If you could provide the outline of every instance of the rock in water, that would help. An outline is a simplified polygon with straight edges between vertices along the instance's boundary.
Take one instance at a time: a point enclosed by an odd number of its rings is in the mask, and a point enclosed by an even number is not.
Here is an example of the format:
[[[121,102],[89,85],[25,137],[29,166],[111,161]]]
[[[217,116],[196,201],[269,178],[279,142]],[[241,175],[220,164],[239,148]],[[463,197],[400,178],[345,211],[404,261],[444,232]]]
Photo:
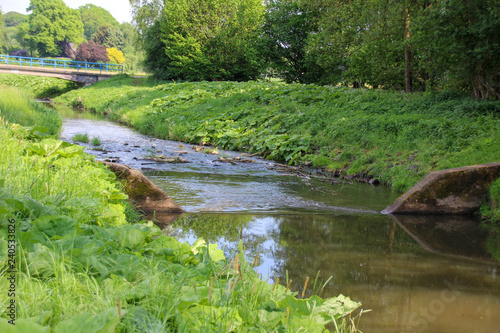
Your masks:
[[[145,212],[182,213],[186,211],[179,206],[159,188],[138,170],[122,164],[100,161],[105,165],[109,167],[115,174],[117,178],[124,181],[124,190],[134,204]]]
[[[478,210],[482,202],[486,199],[490,185],[500,177],[500,162],[490,163],[437,171],[430,173],[381,212],[385,214],[469,214]]]

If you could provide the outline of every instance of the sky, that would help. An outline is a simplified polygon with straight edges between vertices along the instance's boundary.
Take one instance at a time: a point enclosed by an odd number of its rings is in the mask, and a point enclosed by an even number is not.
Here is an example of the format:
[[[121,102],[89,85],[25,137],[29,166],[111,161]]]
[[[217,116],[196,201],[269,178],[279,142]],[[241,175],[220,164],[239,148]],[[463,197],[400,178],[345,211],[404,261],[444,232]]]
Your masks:
[[[114,18],[120,23],[128,22],[130,23],[132,19],[131,17],[130,10],[129,0],[108,0],[104,1],[100,0],[62,0],[68,7],[76,9],[81,6],[90,3],[101,7],[109,11]],[[6,13],[10,11],[18,12],[24,14],[28,14],[25,9],[29,7],[30,0],[0,0],[0,6],[2,13]]]

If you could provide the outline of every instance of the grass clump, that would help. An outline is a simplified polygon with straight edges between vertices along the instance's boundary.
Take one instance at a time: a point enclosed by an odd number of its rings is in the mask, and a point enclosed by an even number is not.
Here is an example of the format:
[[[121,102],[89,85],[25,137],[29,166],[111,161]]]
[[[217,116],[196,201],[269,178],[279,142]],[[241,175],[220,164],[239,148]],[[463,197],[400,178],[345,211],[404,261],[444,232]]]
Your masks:
[[[77,133],[79,134],[75,134],[72,138],[73,141],[76,142],[89,143],[89,141],[90,141],[87,133]]]
[[[195,143],[208,143],[224,149],[258,152],[265,157],[293,164],[307,163],[347,175],[371,175],[401,191],[407,190],[430,171],[497,161],[500,148],[500,102],[480,101],[453,93],[417,94],[406,94],[398,92],[309,85],[261,82],[201,82],[169,83],[149,81],[135,81],[127,76],[100,82],[90,87],[62,95],[56,100],[68,104],[79,100],[86,108],[137,128],[142,132],[158,137]]]
[[[91,144],[94,146],[99,146],[101,145],[101,141],[99,137],[93,137],[91,141]]]

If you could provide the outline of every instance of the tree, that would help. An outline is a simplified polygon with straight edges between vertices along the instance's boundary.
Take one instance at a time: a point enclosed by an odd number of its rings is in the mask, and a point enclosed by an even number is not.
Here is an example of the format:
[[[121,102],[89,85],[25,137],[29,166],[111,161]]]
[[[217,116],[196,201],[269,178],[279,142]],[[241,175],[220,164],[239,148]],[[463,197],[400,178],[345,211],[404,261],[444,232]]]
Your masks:
[[[279,75],[289,82],[296,81],[306,83],[314,82],[319,80],[318,76],[321,76],[319,68],[306,51],[306,45],[310,34],[318,32],[317,21],[319,13],[312,8],[303,5],[297,1],[287,0],[270,0],[266,7],[265,22],[263,28],[263,33],[266,43],[266,55],[274,69],[278,70]]]
[[[413,41],[414,45],[421,50],[421,70],[426,73],[426,78],[431,86],[442,86],[468,92],[480,99],[487,99],[500,100],[500,46],[498,39],[500,28],[500,8],[497,0],[448,0],[446,1],[438,1],[431,6],[427,7],[425,13],[417,20]]]
[[[80,61],[93,62],[108,62],[109,60],[106,49],[104,46],[97,44],[92,41],[82,43],[78,48],[76,56],[76,60]]]
[[[264,9],[260,0],[231,0],[227,1],[219,0],[173,0],[165,3],[161,17],[148,30],[158,32],[157,36],[147,32],[148,38],[161,38],[161,45],[154,41],[147,41],[146,52],[151,52],[155,55],[148,54],[146,64],[157,76],[172,79],[199,80],[246,80],[255,78],[261,73],[264,63],[260,53],[259,40],[260,30]],[[160,61],[154,60],[157,55],[167,59]]]
[[[115,48],[108,48],[106,49],[109,60],[110,61],[119,64],[121,64],[125,62],[125,57],[124,59],[123,53]]]
[[[138,41],[140,42],[145,41],[147,35],[150,28],[160,19],[161,15],[164,5],[165,0],[129,0],[130,5],[132,9],[132,14],[134,25],[139,36]]]
[[[120,29],[123,35],[123,41],[124,45],[122,51],[126,60],[124,64],[124,69],[130,71],[137,71],[141,67],[145,52],[140,46],[143,45],[137,40],[138,35],[132,24],[125,22],[120,25]]]
[[[27,15],[11,11],[12,12],[8,12],[3,15],[6,27],[16,27],[27,19]]]
[[[93,34],[97,32],[98,28],[104,25],[110,25],[114,27],[119,27],[118,21],[105,9],[101,7],[97,6],[93,4],[87,4],[77,8],[80,12],[83,24],[84,32],[84,36],[87,41],[91,39]]]
[[[31,0],[30,5],[27,10],[31,12],[27,21],[20,24],[19,27],[22,38],[31,51],[37,50],[41,56],[59,56],[61,53],[61,49],[58,43],[63,42],[72,42],[77,45],[83,41],[83,26],[79,11],[67,7],[62,0]]]
[[[11,53],[13,50],[17,50],[23,48],[20,42],[20,38],[17,37],[18,30],[18,26],[27,19],[28,15],[24,15],[16,12],[11,11],[4,14],[3,16],[5,23],[5,28],[3,38],[4,38],[2,44],[3,48],[3,52],[7,53]]]
[[[103,45],[109,48],[114,47],[118,49],[122,49],[124,45],[123,35],[120,29],[108,24],[100,26],[97,30],[92,36],[91,40],[98,44]]]
[[[6,28],[4,22],[4,17],[0,8],[0,52],[5,53],[6,53],[7,48],[6,45],[8,40],[7,37],[7,33]]]

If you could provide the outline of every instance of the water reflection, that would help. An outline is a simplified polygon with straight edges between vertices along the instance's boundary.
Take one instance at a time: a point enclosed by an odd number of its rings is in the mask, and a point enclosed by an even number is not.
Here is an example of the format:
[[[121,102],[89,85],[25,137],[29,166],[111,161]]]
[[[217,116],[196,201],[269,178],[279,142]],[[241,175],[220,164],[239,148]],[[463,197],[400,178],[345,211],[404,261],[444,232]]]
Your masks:
[[[306,277],[314,278],[318,273],[318,281],[326,281],[330,276],[334,277],[325,285],[321,296],[335,296],[341,293],[363,303],[363,309],[373,309],[361,319],[361,329],[370,332],[497,332],[500,320],[497,316],[500,310],[500,280],[497,275],[498,263],[490,259],[472,260],[462,257],[457,257],[455,253],[437,254],[427,251],[391,217],[382,215],[352,214],[315,214],[306,211],[296,214],[287,213],[275,214],[187,214],[176,221],[169,227],[169,231],[182,240],[192,242],[199,237],[218,242],[224,249],[227,255],[231,255],[237,248],[240,239],[245,243],[248,260],[253,261],[256,255],[259,259],[258,272],[271,280],[277,277],[284,285],[287,275],[292,281],[292,290],[301,291]]]

